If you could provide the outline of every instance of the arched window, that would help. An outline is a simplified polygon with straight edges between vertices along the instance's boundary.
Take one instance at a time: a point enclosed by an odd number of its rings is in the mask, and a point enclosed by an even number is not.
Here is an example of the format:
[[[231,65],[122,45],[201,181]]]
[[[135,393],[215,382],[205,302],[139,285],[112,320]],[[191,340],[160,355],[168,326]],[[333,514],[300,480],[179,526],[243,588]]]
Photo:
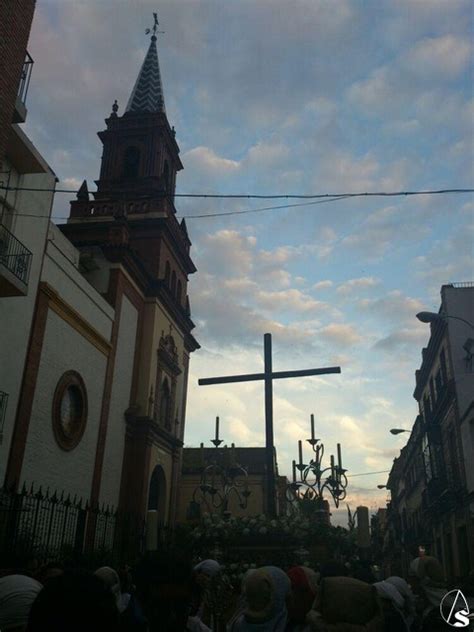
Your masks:
[[[182,285],[180,280],[178,280],[177,283],[177,290],[176,297],[179,304],[181,304],[182,296]]]
[[[167,160],[166,159],[164,163],[163,174],[163,178],[165,191],[170,191],[171,187],[170,176],[170,170],[169,165]]]
[[[155,511],[158,513],[157,520],[158,525],[163,524],[165,519],[166,503],[166,479],[164,471],[161,466],[157,465],[154,469],[150,480],[148,500],[148,511]]]
[[[124,153],[123,162],[123,168],[122,173],[123,177],[128,178],[134,178],[138,177],[139,173],[140,157],[140,153],[139,149],[135,146],[128,146]]]
[[[176,289],[176,275],[175,271],[173,271],[171,277],[171,291],[173,295],[175,295]]]
[[[170,284],[170,265],[168,261],[167,260],[165,267],[165,282],[167,286],[168,288]]]
[[[159,422],[163,426],[167,427],[170,425],[169,422],[170,395],[170,390],[167,377],[165,378],[162,384],[160,394]]]

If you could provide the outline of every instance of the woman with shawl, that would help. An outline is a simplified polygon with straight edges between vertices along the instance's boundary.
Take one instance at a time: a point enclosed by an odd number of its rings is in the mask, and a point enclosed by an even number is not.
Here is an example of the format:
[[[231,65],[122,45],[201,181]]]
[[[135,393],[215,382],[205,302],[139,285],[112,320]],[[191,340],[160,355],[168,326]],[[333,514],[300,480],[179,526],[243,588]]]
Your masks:
[[[395,576],[374,584],[380,599],[384,615],[384,619],[386,632],[410,632],[415,619],[414,614],[414,598],[410,588],[406,582],[401,578]]]
[[[317,594],[318,582],[320,575],[308,567],[304,566],[296,566],[287,571],[288,576],[291,582],[291,597],[288,603],[289,622],[287,628],[287,632],[308,632],[310,629],[306,621],[306,616],[311,609]]]
[[[243,580],[242,593],[244,606],[242,610],[228,626],[228,632],[284,632],[287,625],[288,615],[286,603],[290,593],[291,585],[289,577],[280,569],[274,566],[265,566],[248,573]]]
[[[31,607],[37,596],[42,589],[42,584],[31,578],[24,575],[16,574],[0,578],[0,630],[3,632],[23,632],[26,628]]]
[[[376,589],[372,586],[362,581],[347,577],[328,577],[321,580],[313,607],[306,617],[312,632],[385,632],[383,621],[378,601]]]

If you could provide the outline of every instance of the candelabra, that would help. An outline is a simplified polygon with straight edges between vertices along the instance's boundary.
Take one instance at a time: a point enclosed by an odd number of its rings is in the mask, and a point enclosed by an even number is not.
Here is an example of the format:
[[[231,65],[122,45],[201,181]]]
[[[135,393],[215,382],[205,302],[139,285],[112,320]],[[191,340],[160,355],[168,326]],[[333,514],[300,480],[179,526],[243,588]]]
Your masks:
[[[311,414],[311,438],[306,440],[310,445],[315,456],[306,465],[303,461],[303,448],[302,441],[298,440],[299,464],[293,459],[292,466],[292,482],[287,487],[287,497],[290,502],[300,498],[313,499],[323,507],[325,491],[329,492],[333,499],[336,509],[346,496],[347,479],[345,474],[347,470],[342,467],[341,445],[337,443],[337,452],[338,462],[336,466],[334,456],[330,455],[330,467],[322,468],[322,461],[324,454],[324,445],[315,437],[314,420],[315,415]],[[299,473],[299,480],[297,480],[297,469]]]
[[[200,484],[195,489],[193,495],[193,502],[199,506],[204,505],[211,511],[216,510],[220,512],[224,518],[228,518],[232,513],[228,510],[230,497],[234,496],[243,510],[247,507],[248,499],[251,493],[248,487],[248,471],[236,461],[235,446],[233,442],[229,451],[226,445],[223,449],[218,449],[223,440],[219,438],[219,417],[216,418],[215,438],[210,441],[216,448],[213,455],[205,460],[204,451],[204,443],[200,447],[200,458],[202,471]]]

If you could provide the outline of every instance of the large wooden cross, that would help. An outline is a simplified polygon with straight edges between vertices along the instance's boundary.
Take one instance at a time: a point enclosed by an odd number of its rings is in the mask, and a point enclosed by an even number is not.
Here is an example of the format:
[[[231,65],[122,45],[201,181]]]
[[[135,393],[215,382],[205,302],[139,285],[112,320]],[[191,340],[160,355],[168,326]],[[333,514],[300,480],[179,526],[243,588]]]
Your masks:
[[[251,381],[264,380],[265,384],[265,417],[266,439],[266,461],[267,483],[267,513],[271,516],[276,516],[275,476],[274,469],[274,443],[273,420],[273,379],[301,377],[335,373],[341,373],[340,367],[330,367],[326,368],[276,372],[272,372],[272,341],[271,334],[267,333],[264,336],[264,373],[249,374],[198,379],[198,385],[209,385]]]

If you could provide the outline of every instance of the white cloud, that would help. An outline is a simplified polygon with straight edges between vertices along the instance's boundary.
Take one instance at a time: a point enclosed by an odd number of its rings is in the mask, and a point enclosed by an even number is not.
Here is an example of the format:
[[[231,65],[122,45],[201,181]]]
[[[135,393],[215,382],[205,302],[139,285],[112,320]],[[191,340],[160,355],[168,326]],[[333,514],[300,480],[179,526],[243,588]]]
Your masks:
[[[329,280],[323,280],[318,282],[312,286],[312,289],[316,290],[323,289],[327,289],[333,286],[333,281]]]
[[[385,295],[379,298],[369,299],[362,299],[358,301],[359,307],[365,311],[370,312],[382,317],[385,320],[399,324],[403,322],[416,326],[417,321],[414,315],[423,309],[423,303],[418,299],[406,296],[399,290],[392,290]]]
[[[414,329],[410,329],[406,328],[393,331],[388,335],[380,339],[375,343],[374,348],[382,350],[392,354],[393,352],[397,352],[402,348],[410,351],[414,348],[421,348],[426,341],[426,331],[423,331],[421,328],[417,327]]]
[[[239,168],[239,162],[218,156],[212,148],[200,146],[187,151],[182,157],[183,163],[187,169],[200,172],[204,171],[216,177],[228,173],[235,173]]]
[[[256,293],[255,297],[257,304],[269,310],[292,311],[303,313],[310,312],[319,312],[328,310],[328,304],[315,300],[310,296],[295,288],[290,289],[276,292],[261,290]]]
[[[472,54],[472,42],[466,38],[458,37],[452,34],[448,34],[440,37],[427,37],[418,42],[406,55],[403,60],[403,65],[409,72],[414,73],[423,78],[429,77],[437,79],[441,78],[454,79],[468,67]]]
[[[361,341],[362,338],[352,325],[336,323],[332,323],[318,330],[318,335],[322,341],[328,339],[332,343],[344,347],[351,346],[356,344]]]
[[[361,277],[359,278],[351,279],[341,284],[337,288],[336,292],[343,295],[347,295],[355,291],[363,289],[372,288],[380,284],[381,283],[380,279],[373,277]]]

